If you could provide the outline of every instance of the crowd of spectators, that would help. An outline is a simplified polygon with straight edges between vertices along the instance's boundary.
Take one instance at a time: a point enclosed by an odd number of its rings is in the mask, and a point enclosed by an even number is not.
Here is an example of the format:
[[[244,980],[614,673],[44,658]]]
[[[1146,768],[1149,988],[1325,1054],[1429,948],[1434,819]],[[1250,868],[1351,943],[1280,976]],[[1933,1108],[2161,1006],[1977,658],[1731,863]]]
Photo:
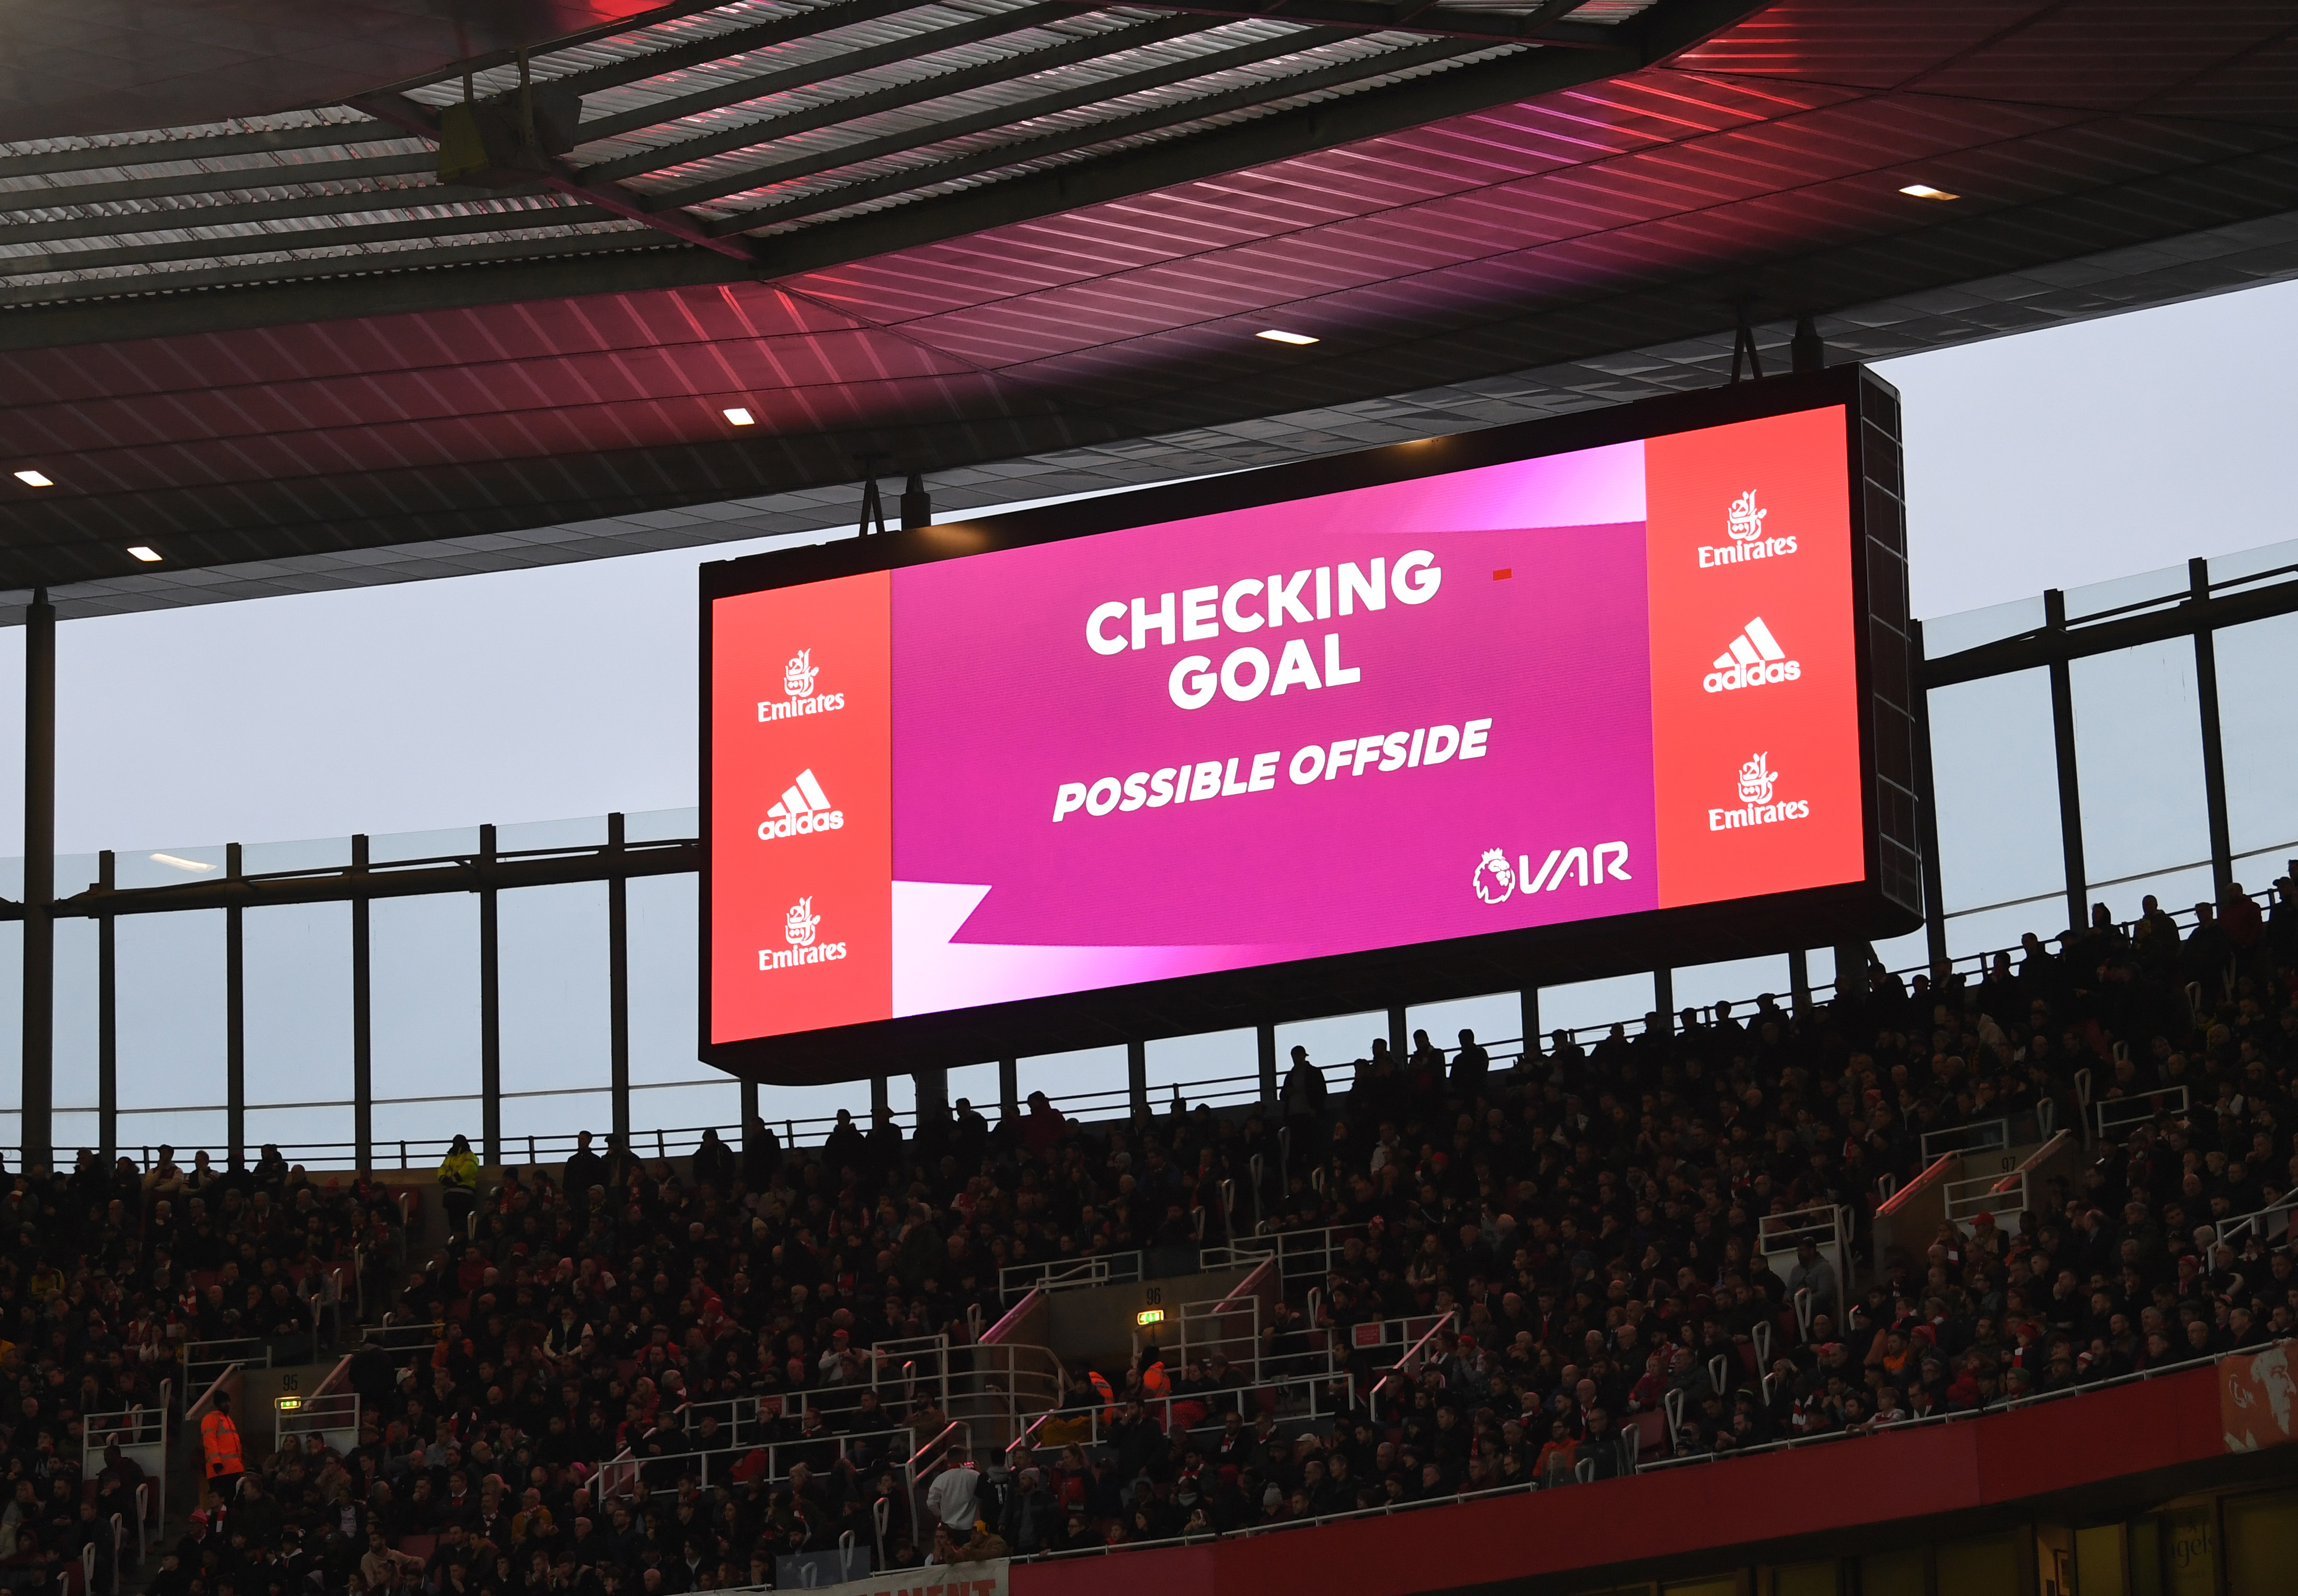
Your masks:
[[[99,1537],[136,1471],[116,1456],[84,1487],[79,1460],[85,1417],[158,1401],[185,1341],[311,1335],[305,1299],[316,1271],[359,1261],[370,1313],[399,1327],[353,1356],[359,1441],[267,1456],[157,1556],[160,1596],[305,1592],[671,1593],[790,1582],[793,1559],[849,1547],[897,1567],[1218,1534],[1485,1489],[1608,1477],[1647,1463],[1969,1411],[2291,1335],[2298,1280],[2272,1228],[2220,1228],[2290,1190],[2298,1042],[2298,914],[2286,880],[2270,919],[2239,897],[2186,932],[2150,898],[2132,927],[2109,918],[1969,979],[1872,976],[1824,1005],[1726,1005],[1496,1062],[1470,1036],[1327,1072],[1299,1050],[1272,1107],[1239,1115],[1189,1107],[1107,1124],[1070,1121],[1042,1097],[996,1124],[964,1102],[903,1130],[845,1117],[822,1148],[788,1149],[756,1123],[738,1150],[711,1136],[682,1169],[588,1143],[561,1168],[486,1170],[467,1214],[402,1231],[402,1204],[379,1183],[310,1176],[270,1156],[247,1171],[98,1162],[12,1180],[13,1245],[0,1266],[0,1363],[18,1382],[18,1411],[0,1430],[14,1500],[0,1520],[0,1581],[44,1578]],[[1323,1261],[1228,1360],[1071,1369],[1068,1405],[1013,1471],[988,1451],[913,1501],[901,1464],[946,1426],[932,1378],[911,1385],[885,1349],[973,1339],[1004,1311],[1001,1269],[1240,1239],[1256,1215],[1294,1256]],[[2183,1114],[2163,1096],[2030,1203],[1877,1259],[1869,1229],[1879,1183],[1914,1178],[1925,1132],[1990,1121],[2081,1124],[2080,1079],[2096,1099],[2186,1091]],[[1767,1258],[1765,1220],[1823,1204],[1850,1210],[1855,1293],[1818,1251]],[[1434,1326],[1424,1356],[1394,1369],[1401,1341]]]

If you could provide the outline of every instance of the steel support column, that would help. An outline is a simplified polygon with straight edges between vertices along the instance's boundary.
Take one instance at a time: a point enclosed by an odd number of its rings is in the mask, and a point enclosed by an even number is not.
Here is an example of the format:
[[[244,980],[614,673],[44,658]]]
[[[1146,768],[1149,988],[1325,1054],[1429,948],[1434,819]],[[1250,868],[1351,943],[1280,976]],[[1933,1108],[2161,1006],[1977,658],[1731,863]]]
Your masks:
[[[1659,968],[1652,972],[1654,993],[1654,1012],[1658,1015],[1660,1034],[1674,1035],[1675,1023],[1672,968]]]
[[[1149,1111],[1145,1047],[1145,1040],[1134,1038],[1127,1042],[1127,1052],[1129,1110],[1137,1116]]]
[[[1393,1058],[1397,1067],[1401,1070],[1409,1054],[1408,1011],[1404,1005],[1393,1005],[1387,1009],[1388,1040]]]
[[[998,1060],[999,1103],[1002,1120],[1009,1122],[1016,1120],[1019,1111],[1018,1079],[1018,1061],[1011,1056]]]
[[[617,869],[608,881],[609,1034],[612,1129],[628,1145],[632,1135],[627,898],[625,877]],[[608,815],[608,848],[616,864],[625,846],[625,817],[621,812]]]
[[[351,898],[351,996],[353,1125],[356,1169],[361,1175],[373,1171],[373,1100],[370,912],[369,900],[363,895]],[[351,861],[354,872],[364,872],[370,862],[369,838],[357,833],[351,838]]]
[[[1263,1109],[1273,1111],[1277,1104],[1278,1092],[1278,1079],[1276,1029],[1272,1023],[1263,1023],[1256,1026],[1256,1032],[1260,1101]]]
[[[2083,843],[2070,661],[2064,645],[2066,620],[2063,591],[2053,588],[2044,593],[2046,628],[2054,645],[2048,664],[2069,929],[2080,929],[2088,920],[2087,888]]]
[[[1798,1013],[1807,1012],[1813,1004],[1806,949],[1797,947],[1789,952],[1791,1004]]]
[[[744,1079],[740,1082],[740,1099],[739,1111],[741,1121],[742,1148],[746,1154],[752,1150],[751,1137],[754,1127],[760,1126],[758,1087],[755,1081]]]
[[[1913,690],[1914,718],[1919,840],[1922,851],[1922,870],[1928,963],[1936,980],[1947,965],[1948,958],[1929,699],[1929,690],[1917,682]],[[1912,652],[1918,660],[1923,657],[1922,624],[1917,620],[1910,622]]]
[[[37,590],[25,612],[24,819],[24,885],[21,1010],[21,1170],[51,1165],[53,1155],[54,773],[55,612],[44,588]]]
[[[2200,622],[2193,636],[2214,900],[2224,905],[2232,890],[2232,856],[2221,732],[2221,720],[2213,632],[2206,622]],[[2189,560],[2191,601],[2198,614],[2206,614],[2211,591],[2207,559],[2197,558]]]
[[[1527,1062],[1542,1053],[1542,1031],[1539,989],[1536,986],[1527,985],[1519,990],[1520,1021],[1520,1044],[1523,1056]]]
[[[870,1097],[871,1122],[873,1129],[879,1114],[889,1109],[889,1077],[882,1073],[872,1076],[870,1082]]]
[[[501,1164],[500,1020],[497,890],[493,883],[492,867],[497,849],[497,829],[492,823],[480,826],[479,870],[480,1033],[483,1163],[496,1168]]]
[[[226,1039],[227,1146],[227,1168],[236,1170],[245,1168],[245,1117],[246,1108],[244,942],[244,910],[236,905],[226,908]],[[237,881],[244,878],[243,852],[240,843],[227,844],[226,880]]]
[[[913,1071],[913,1096],[917,1125],[924,1125],[929,1113],[945,1113],[948,1106],[948,1072],[946,1067],[931,1067]]]
[[[118,1157],[118,1089],[116,920],[110,913],[97,915],[97,1042],[99,1145],[107,1170]],[[106,892],[116,889],[116,856],[112,850],[102,850],[98,856],[98,886]]]

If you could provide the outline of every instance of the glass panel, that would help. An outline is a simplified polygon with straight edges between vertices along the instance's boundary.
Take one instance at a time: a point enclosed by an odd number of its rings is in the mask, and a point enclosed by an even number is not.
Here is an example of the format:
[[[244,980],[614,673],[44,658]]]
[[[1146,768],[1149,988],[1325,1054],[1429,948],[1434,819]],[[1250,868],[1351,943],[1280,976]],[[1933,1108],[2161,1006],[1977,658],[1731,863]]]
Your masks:
[[[992,1063],[953,1068],[948,1072],[948,1099],[954,1109],[962,1098],[966,1100],[994,1126],[998,1117],[999,1103],[998,1067]]]
[[[116,923],[117,1014],[121,1145],[148,1169],[152,1147],[170,1143],[187,1169],[194,1149],[206,1148],[220,1166],[226,1153],[225,984],[225,914],[216,910],[122,916]]]
[[[1248,1028],[1152,1040],[1145,1048],[1146,1079],[1151,1102],[1161,1114],[1169,1109],[1174,1087],[1181,1086],[1185,1101],[1192,1107],[1203,1101],[1216,1106],[1256,1102],[1259,1095],[1259,1061],[1256,1030]]]
[[[1043,1090],[1069,1116],[1096,1119],[1121,1118],[1126,1114],[1128,1087],[1126,1048],[1120,1045],[1021,1058],[1017,1062],[1017,1095],[1024,1114],[1030,1093]]]
[[[476,897],[468,893],[376,900],[370,906],[371,1027],[375,1104],[373,1122],[378,1168],[396,1167],[402,1137],[408,1142],[407,1163],[417,1170],[435,1168],[447,1139],[458,1132],[475,1137],[480,1133]]]
[[[2164,1596],[2216,1596],[2217,1556],[2213,1533],[2213,1509],[2206,1502],[2153,1515],[2159,1526],[2160,1587]]]
[[[2131,1596],[2125,1559],[2123,1527],[2119,1523],[2098,1526],[2075,1529],[2077,1588],[2081,1596]]]
[[[1593,1034],[1581,1036],[1582,1046],[1589,1046],[1613,1022],[1625,1023],[1632,1036],[1640,1033],[1644,1015],[1653,1008],[1654,987],[1649,973],[1635,974],[1541,988],[1541,1024],[1545,1034],[1560,1028]]]
[[[2298,542],[2283,542],[2229,555],[2212,557],[2209,562],[2209,576],[2214,590],[2221,590],[2228,584],[2250,583],[2253,578],[2290,579],[2290,567],[2298,566]]]
[[[175,847],[146,852],[125,852],[116,855],[115,881],[120,889],[173,886],[222,878],[226,864],[226,848],[220,845]]]
[[[692,874],[637,878],[626,882],[632,1077],[633,1082],[706,1081],[718,1073],[698,1061],[697,983],[698,878]]]
[[[1923,620],[1925,657],[1936,659],[1990,642],[2038,629],[2045,624],[2045,611],[2040,596]]]
[[[370,838],[370,860],[376,863],[476,854],[480,839],[477,826],[434,831],[376,835]]]
[[[2228,1548],[2228,1596],[2262,1596],[2286,1591],[2298,1567],[2298,1493],[2283,1493],[2228,1498],[2223,1506]]]
[[[5,1147],[8,1169],[18,1170],[21,1141],[21,980],[12,973],[21,971],[21,922],[0,922],[0,1146]],[[92,1066],[81,1088],[69,1096],[60,1074],[56,1093],[57,1100],[94,1103],[95,1089]],[[0,887],[0,894],[13,897],[21,892],[21,886]],[[64,938],[59,926],[58,946],[61,972]],[[62,1049],[61,1013],[59,1017],[59,1056]]]
[[[1839,1564],[1830,1560],[1778,1568],[1772,1571],[1770,1584],[1771,1596],[1837,1596],[1839,1586]]]
[[[2057,805],[2056,765],[2047,674],[2039,669],[1935,690],[1930,699],[1944,897],[1948,913],[2064,890]],[[2064,920],[2063,911],[2051,911],[2041,922],[2047,926]]]
[[[630,842],[693,839],[699,836],[698,807],[689,807],[632,813],[625,816],[625,840]]]
[[[1386,1039],[1388,1030],[1386,1011],[1376,1009],[1354,1013],[1300,1021],[1277,1027],[1277,1070],[1280,1089],[1292,1067],[1292,1048],[1305,1046],[1310,1061],[1321,1071],[1329,1096],[1344,1094],[1354,1081],[1354,1063],[1369,1058],[1373,1039]]]
[[[2190,577],[2186,566],[2175,566],[2065,590],[2066,612],[2071,624],[2113,611],[2147,606],[2162,600],[2184,599],[2190,591]]]
[[[1776,996],[1783,1009],[1791,1003],[1791,982],[1788,957],[1781,955],[1678,968],[1672,972],[1674,1005],[1679,1012],[1685,1007],[1709,1008],[1719,999],[1729,1001],[1743,1024],[1754,1010],[1753,998],[1767,991]]]
[[[605,882],[581,882],[500,892],[497,899],[505,1157],[524,1162],[524,1138],[607,1129],[586,1098],[566,1095],[576,1088],[605,1088],[611,1085],[607,890]],[[652,1116],[637,1123],[663,1124]]]
[[[246,1084],[250,1158],[268,1141],[279,1143],[289,1162],[340,1169],[352,1163],[351,906],[325,904],[250,909],[243,916]]]
[[[351,864],[351,846],[349,837],[245,845],[243,850],[243,872],[252,875],[341,868]]]
[[[54,1138],[61,1163],[70,1162],[65,1150],[96,1145],[100,1133],[95,1110],[99,1100],[97,1030],[97,926],[95,921],[74,917],[56,921],[54,928],[54,1101],[60,1115],[68,1110],[85,1110],[85,1129],[67,1141],[60,1118]],[[12,1076],[6,1101],[12,1105],[21,1088],[21,922],[13,922],[9,962],[0,963],[0,986],[7,988],[6,1015],[8,1070]]]
[[[1930,1596],[1923,1548],[1911,1547],[1865,1555],[1860,1559],[1860,1584],[1861,1596]]]
[[[2006,1534],[1980,1539],[1942,1542],[1935,1549],[1937,1588],[1942,1592],[1955,1592],[1955,1596],[2018,1596],[2021,1588],[2017,1540]]]
[[[1417,1032],[1426,1031],[1433,1044],[1451,1055],[1459,1052],[1460,1030],[1470,1030],[1479,1046],[1486,1047],[1493,1070],[1509,1070],[1520,1054],[1523,1009],[1520,993],[1505,992],[1410,1007],[1407,1014],[1408,1054],[1418,1046]]]
[[[2222,631],[2214,633],[2230,837],[2235,854],[2258,859],[2236,873],[2254,892],[2285,872],[2289,856],[2298,852],[2298,783],[2290,779],[2290,750],[2298,745],[2298,696],[2289,687],[2298,677],[2298,616],[2293,614]]]
[[[2071,666],[2086,871],[2093,883],[2209,860],[2209,839],[2192,643],[2184,638],[2073,661]]]
[[[498,826],[497,847],[500,853],[602,847],[607,841],[607,821],[603,815],[569,819],[515,823]]]

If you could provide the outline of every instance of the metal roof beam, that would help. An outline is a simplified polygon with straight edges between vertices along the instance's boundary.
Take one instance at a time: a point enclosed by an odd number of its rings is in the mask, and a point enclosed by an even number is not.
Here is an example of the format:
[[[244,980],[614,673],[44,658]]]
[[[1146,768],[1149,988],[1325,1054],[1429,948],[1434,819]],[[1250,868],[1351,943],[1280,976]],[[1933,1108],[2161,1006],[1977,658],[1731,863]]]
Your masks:
[[[19,277],[267,252],[290,253],[361,244],[499,231],[512,232],[609,219],[612,213],[595,206],[571,204],[539,210],[515,211],[285,232],[265,232],[37,254],[0,257],[0,277]],[[133,283],[135,292],[148,292],[154,285],[148,279]]]
[[[167,198],[186,194],[301,186],[435,171],[435,155],[430,152],[412,153],[290,165],[253,166],[218,171],[184,173],[104,182],[0,192],[0,214]]]
[[[580,143],[595,142],[758,99],[779,92],[825,83],[850,74],[913,60],[963,45],[995,38],[1075,17],[1076,6],[1059,1],[986,14],[950,27],[926,31],[775,71],[759,74],[581,124],[576,132]]]
[[[708,156],[769,145],[793,136],[1013,80],[1062,66],[1078,64],[1207,29],[1207,25],[1197,18],[1178,15],[1148,21],[1110,33],[1075,37],[1060,44],[918,79],[586,169],[587,172],[615,176],[667,170]],[[775,178],[760,178],[757,169],[747,168],[677,187],[648,193],[645,203],[658,210],[682,207],[747,191]],[[1303,32],[1300,37],[1323,44],[1339,36]],[[1031,113],[1014,108],[1000,120],[1007,122]]]
[[[657,234],[633,230],[548,241],[516,239],[474,245],[459,244],[374,255],[357,255],[229,266],[170,274],[164,282],[169,290],[257,285],[327,277],[350,277],[497,260],[539,261],[616,251],[634,252],[656,243]],[[153,291],[150,279],[115,277],[75,283],[0,285],[0,306],[59,304],[131,294],[148,295]]]
[[[541,186],[500,190],[435,183],[343,194],[300,195],[279,200],[230,203],[39,222],[0,225],[0,246],[88,237],[130,237],[207,227],[228,227],[319,216],[391,211],[535,197],[550,192]]]
[[[823,5],[757,24],[665,46],[627,58],[549,79],[554,86],[567,87],[582,96],[645,80],[684,69],[806,38],[936,4],[938,0],[845,0],[840,4]]]
[[[400,128],[370,120],[265,131],[151,140],[54,150],[0,158],[0,179],[96,170],[129,170],[163,163],[287,152],[314,147],[349,147],[363,144],[399,140],[409,136]]]
[[[1458,40],[1427,40],[1391,52],[1244,86],[1204,96],[903,170],[742,214],[743,230],[756,230],[1024,162],[1066,154],[1119,139],[1145,135],[1303,94],[1330,91],[1376,78],[1434,64],[1491,46]]]
[[[660,212],[650,208],[619,184],[576,170],[556,156],[548,161],[549,171],[540,178],[544,186],[591,202],[618,216],[639,222],[684,243],[696,244],[749,263],[756,256],[746,241],[720,239],[708,233],[696,219],[681,212]],[[434,109],[397,95],[369,95],[352,102],[357,108],[437,140],[439,116]]]
[[[760,170],[755,177],[759,186],[782,183],[859,163],[944,144],[950,140],[1217,73],[1253,65],[1335,41],[1331,34],[1306,31],[1278,39],[1257,41],[1222,52],[1082,85],[921,128],[811,154]],[[717,219],[712,226],[724,233],[748,232],[763,224],[756,212],[748,211]],[[1275,87],[1285,80],[1269,79],[1270,95],[1284,92]],[[905,188],[918,186],[920,179],[913,174]]]
[[[1519,51],[1376,91],[1350,95],[996,183],[757,241],[765,268],[777,276],[839,264],[1260,165],[1440,120],[1471,109],[1506,103],[1629,70],[1633,62],[1583,52]]]
[[[1499,43],[1533,43],[1566,48],[1607,51],[1623,45],[1618,26],[1562,23],[1550,19],[1553,8],[1545,6],[1525,15],[1448,10],[1438,4],[1398,6],[1374,0],[1274,0],[1266,4],[1220,4],[1218,0],[1195,0],[1184,5],[1166,0],[1127,0],[1148,9],[1177,11],[1207,17],[1297,22],[1362,32],[1401,31]]]

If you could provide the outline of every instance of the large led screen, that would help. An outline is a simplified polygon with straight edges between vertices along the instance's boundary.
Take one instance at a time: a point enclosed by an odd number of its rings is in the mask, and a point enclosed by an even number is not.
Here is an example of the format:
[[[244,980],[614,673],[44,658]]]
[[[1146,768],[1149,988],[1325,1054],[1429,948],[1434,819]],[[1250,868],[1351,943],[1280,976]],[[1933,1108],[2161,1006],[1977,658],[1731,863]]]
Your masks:
[[[1830,405],[1004,547],[946,527],[913,564],[711,596],[706,603],[709,782],[705,1047],[1861,882],[1869,872],[1847,408]]]

